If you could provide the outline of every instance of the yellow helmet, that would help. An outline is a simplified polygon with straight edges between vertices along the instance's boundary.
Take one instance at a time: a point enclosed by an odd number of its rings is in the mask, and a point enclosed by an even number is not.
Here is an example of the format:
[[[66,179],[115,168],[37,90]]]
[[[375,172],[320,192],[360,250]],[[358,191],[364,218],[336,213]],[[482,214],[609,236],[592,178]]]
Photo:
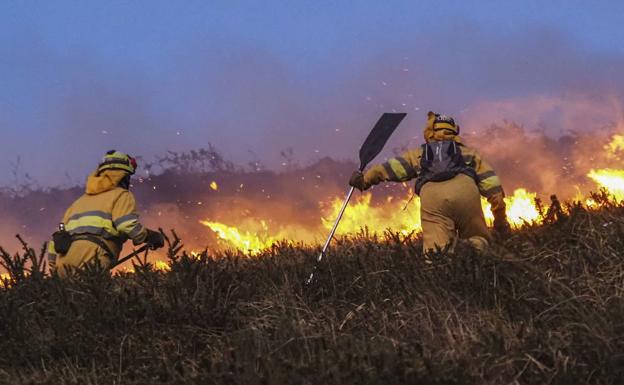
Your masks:
[[[427,118],[427,123],[424,130],[424,137],[427,142],[434,140],[454,140],[459,142],[460,140],[458,136],[460,132],[460,127],[457,125],[452,117],[429,111]]]
[[[99,173],[105,170],[110,169],[122,170],[127,171],[131,176],[135,173],[137,166],[136,159],[131,156],[127,154],[122,153],[115,150],[111,150],[106,153],[102,161],[98,166],[97,172]]]
[[[433,128],[432,126],[433,131],[447,130],[450,131],[456,135],[458,135],[460,130],[459,125],[457,125],[452,117],[435,113],[433,121]]]

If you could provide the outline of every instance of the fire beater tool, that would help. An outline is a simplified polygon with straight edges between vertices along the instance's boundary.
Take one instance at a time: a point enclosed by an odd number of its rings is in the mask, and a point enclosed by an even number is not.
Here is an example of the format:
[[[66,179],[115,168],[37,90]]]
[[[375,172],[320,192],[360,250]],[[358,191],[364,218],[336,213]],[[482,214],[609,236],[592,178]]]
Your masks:
[[[141,247],[133,252],[122,258],[118,259],[118,260],[111,268],[111,269],[122,264],[123,263],[129,260],[147,250],[150,249],[150,245],[145,244]]]
[[[406,115],[406,113],[384,113],[379,119],[368,136],[360,149],[359,154],[360,164],[359,171],[362,172],[365,168],[381,151],[392,134]],[[354,187],[350,187],[347,193],[346,197],[336,220],[318,258],[310,275],[306,281],[306,286],[312,282],[314,275],[328,248],[334,236],[340,221],[342,218],[350,200],[354,192]]]

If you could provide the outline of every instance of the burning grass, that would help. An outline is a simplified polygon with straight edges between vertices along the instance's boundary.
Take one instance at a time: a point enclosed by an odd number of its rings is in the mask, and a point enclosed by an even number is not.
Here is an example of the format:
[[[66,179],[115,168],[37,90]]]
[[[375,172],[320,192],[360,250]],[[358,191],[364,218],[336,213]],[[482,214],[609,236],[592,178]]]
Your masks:
[[[8,288],[0,290],[0,383],[87,384],[204,383],[283,384],[299,383],[352,384],[373,383],[472,384],[568,384],[573,383],[618,384],[624,376],[624,206],[605,202],[595,196],[602,209],[589,211],[579,206],[569,207],[566,215],[515,231],[508,239],[498,241],[486,255],[479,256],[461,247],[454,256],[441,252],[425,260],[418,237],[391,233],[380,236],[358,236],[338,239],[310,288],[302,286],[319,249],[278,244],[249,259],[238,255],[185,254],[174,240],[170,243],[168,272],[144,261],[135,263],[134,273],[121,273],[113,277],[95,268],[64,282],[46,275],[40,254],[26,247],[22,254],[12,256],[2,250],[2,258],[9,271]]]

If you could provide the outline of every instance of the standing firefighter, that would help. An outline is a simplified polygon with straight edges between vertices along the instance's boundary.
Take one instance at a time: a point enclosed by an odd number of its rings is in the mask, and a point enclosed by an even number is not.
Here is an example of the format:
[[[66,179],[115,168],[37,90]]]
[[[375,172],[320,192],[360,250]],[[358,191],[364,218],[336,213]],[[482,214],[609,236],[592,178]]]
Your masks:
[[[130,156],[113,150],[107,153],[95,172],[90,175],[87,180],[85,193],[70,206],[65,213],[60,227],[64,227],[54,234],[48,248],[50,267],[62,277],[68,275],[68,270],[80,268],[89,263],[98,263],[105,268],[109,268],[117,261],[124,242],[130,238],[135,245],[145,243],[154,249],[164,246],[164,239],[161,233],[144,228],[139,221],[134,195],[129,191],[130,179],[137,167],[136,160]]]
[[[364,173],[355,171],[350,180],[350,185],[361,190],[365,190],[384,181],[403,182],[416,178],[415,189],[421,200],[421,219],[423,231],[423,248],[425,252],[438,248],[454,247],[458,234],[460,239],[467,239],[472,246],[481,251],[487,247],[490,236],[482,212],[480,196],[485,196],[491,205],[494,218],[494,229],[498,232],[505,232],[509,230],[505,210],[504,193],[499,178],[488,164],[483,160],[475,149],[465,146],[459,136],[460,128],[451,117],[429,112],[424,134],[426,143],[384,163],[372,167]]]

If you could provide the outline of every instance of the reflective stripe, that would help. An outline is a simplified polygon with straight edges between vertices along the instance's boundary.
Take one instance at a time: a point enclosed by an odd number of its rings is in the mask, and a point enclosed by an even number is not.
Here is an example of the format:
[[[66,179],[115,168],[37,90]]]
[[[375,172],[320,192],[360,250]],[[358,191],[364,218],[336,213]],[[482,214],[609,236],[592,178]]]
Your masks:
[[[142,225],[141,224],[137,224],[128,234],[129,237],[133,239],[137,237],[143,230],[144,229]]]
[[[117,230],[113,226],[113,222],[109,219],[105,219],[101,217],[97,216],[83,216],[81,218],[69,221],[65,225],[67,231],[72,232],[73,229],[80,228],[89,227],[94,228],[98,228],[114,236],[118,235]]]
[[[493,171],[488,171],[477,175],[477,177],[480,182],[485,180],[491,177],[495,177],[497,176],[495,172]],[[500,185],[500,180],[499,183]]]
[[[383,163],[383,165],[384,169],[388,175],[390,180],[398,180],[398,178],[391,166],[388,162]]]
[[[56,261],[57,257],[57,255],[54,246],[54,241],[50,241],[48,244],[47,253],[48,251],[48,258],[49,262],[53,263]]]
[[[112,234],[101,227],[91,226],[80,226],[82,227],[77,227],[68,231],[73,235],[78,234],[88,234],[99,235],[109,239],[117,237],[117,235]]]
[[[497,186],[500,187],[501,185],[500,179],[495,175],[494,175],[479,181],[479,187],[482,191],[486,191],[492,188]]]
[[[408,175],[408,172],[404,167],[400,161],[394,158],[392,159],[391,159],[387,162],[393,171],[397,179],[401,180],[405,179]]]
[[[488,198],[495,194],[496,193],[502,193],[504,196],[504,193],[503,188],[499,185],[500,186],[495,186],[487,190],[481,190],[481,194],[487,198]]]
[[[402,157],[397,157],[396,159],[398,160],[407,172],[408,176],[411,177],[415,176],[416,172],[416,171],[406,159]]]
[[[138,219],[138,215],[133,213],[124,216],[117,219],[114,223],[118,232],[128,235],[128,237],[133,238],[137,237],[143,230],[143,226],[139,223]]]
[[[455,133],[457,133],[457,129],[456,126],[446,122],[435,122],[433,126],[433,130],[435,131],[444,130],[449,130]]]
[[[141,227],[140,222],[139,224],[137,220],[133,220],[125,222],[124,223],[117,227],[118,232],[121,233],[129,235],[133,233],[137,227]]]
[[[136,214],[127,214],[129,215],[125,215],[117,219],[113,222],[113,225],[118,228],[122,224],[127,221],[138,221],[138,215]]]
[[[112,214],[101,211],[86,211],[88,212],[84,212],[75,214],[68,218],[68,222],[70,221],[79,219],[83,217],[89,216],[93,216],[98,217],[109,220],[112,219]]]

